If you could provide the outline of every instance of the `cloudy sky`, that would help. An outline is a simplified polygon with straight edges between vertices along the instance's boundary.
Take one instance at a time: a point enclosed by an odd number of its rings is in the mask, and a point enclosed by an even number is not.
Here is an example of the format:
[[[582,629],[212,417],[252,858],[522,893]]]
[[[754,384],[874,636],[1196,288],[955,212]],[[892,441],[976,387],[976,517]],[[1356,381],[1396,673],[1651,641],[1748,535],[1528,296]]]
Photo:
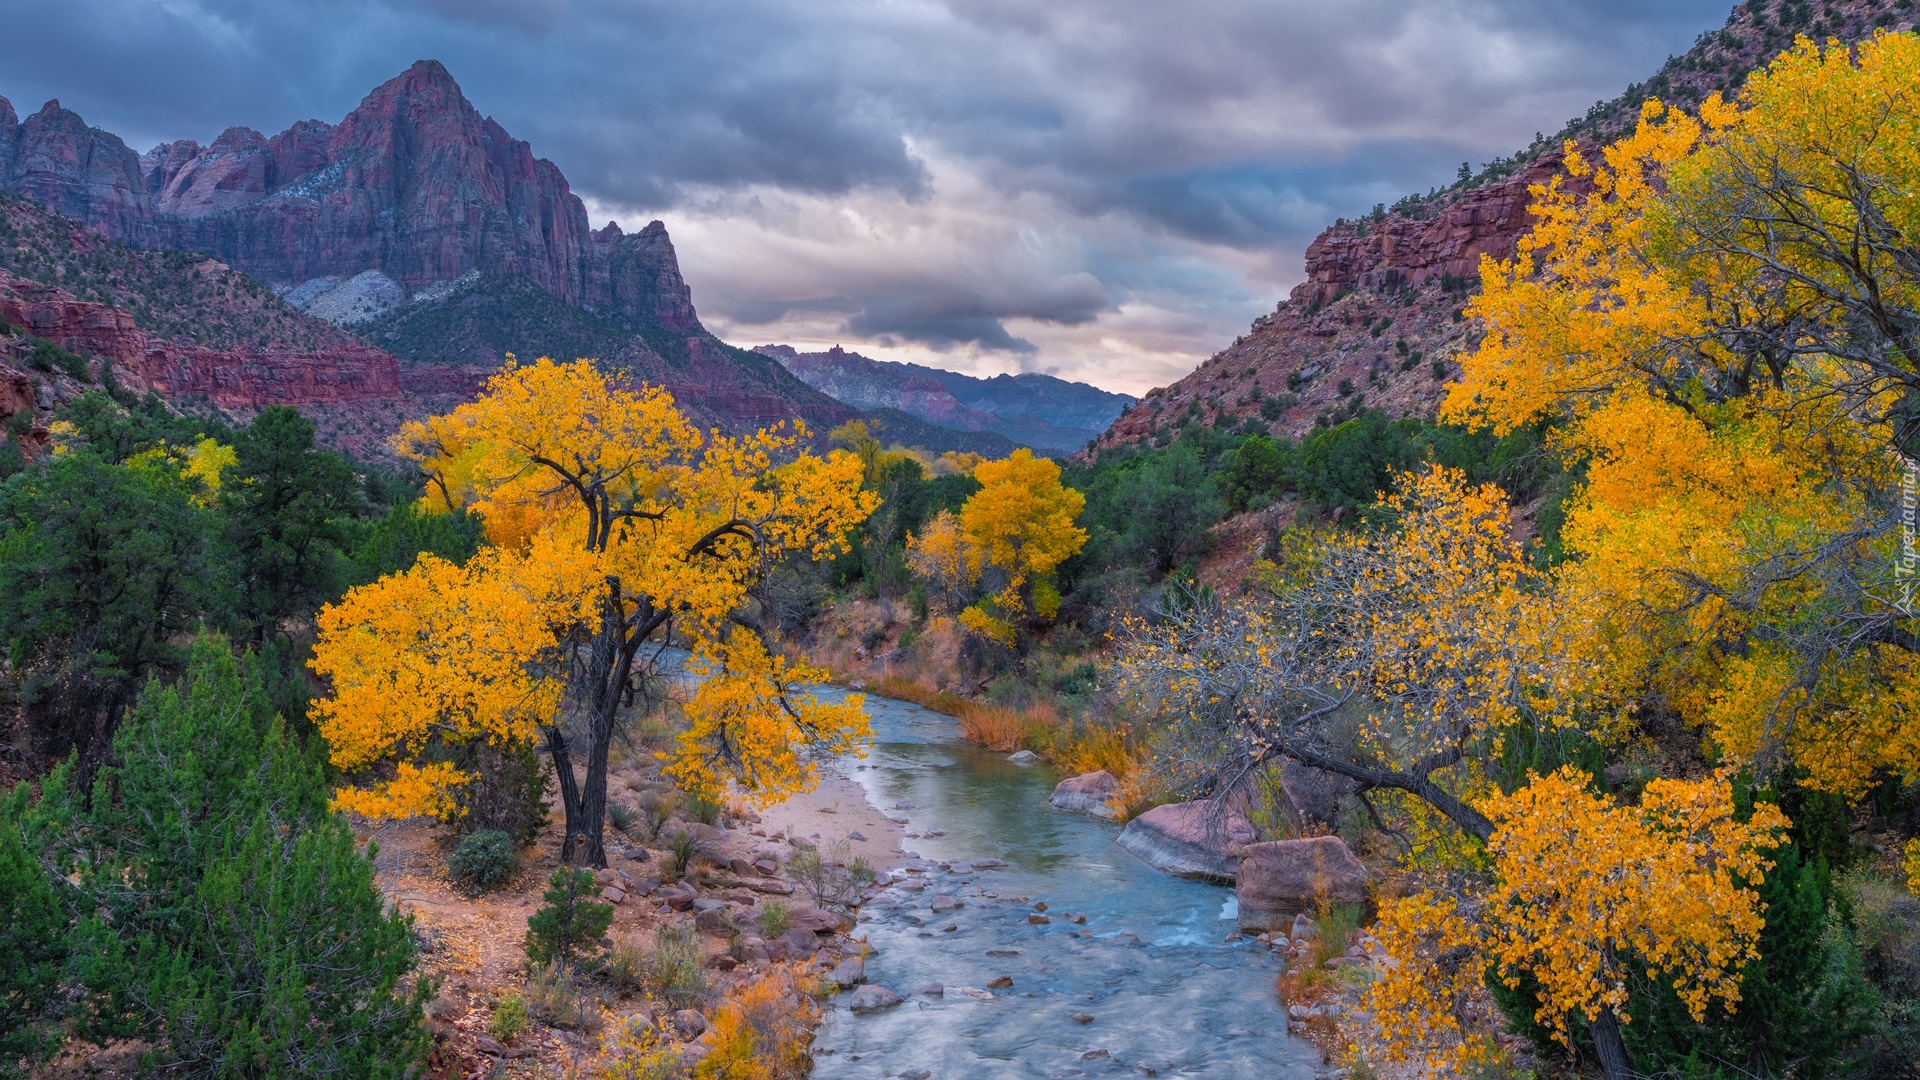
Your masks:
[[[444,61],[477,107],[560,166],[595,218],[635,228],[658,216],[667,222],[704,321],[730,342],[832,345],[981,374],[1036,369],[1135,393],[1172,380],[1227,343],[1299,280],[1304,246],[1329,221],[1451,180],[1459,165],[1508,153],[1638,80],[1725,19],[1731,0],[680,0],[0,0],[8,39],[0,89],[24,113],[52,96],[141,150],[167,139],[210,140],[231,123],[272,133],[303,117],[337,121],[371,88],[423,57]]]

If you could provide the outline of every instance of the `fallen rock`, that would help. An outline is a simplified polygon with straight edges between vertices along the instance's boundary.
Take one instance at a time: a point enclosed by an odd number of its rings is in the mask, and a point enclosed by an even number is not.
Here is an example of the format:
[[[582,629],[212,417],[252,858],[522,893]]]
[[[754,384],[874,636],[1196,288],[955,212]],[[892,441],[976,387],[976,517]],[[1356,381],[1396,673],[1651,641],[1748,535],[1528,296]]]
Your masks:
[[[1251,822],[1237,809],[1222,810],[1211,802],[1199,801],[1156,806],[1131,820],[1116,840],[1117,845],[1162,871],[1179,876],[1234,881],[1242,853],[1257,837]]]
[[[699,895],[691,890],[675,887],[666,892],[665,901],[669,909],[676,912],[684,912],[692,910]]]
[[[627,895],[625,890],[614,885],[610,885],[602,889],[600,896],[604,899],[616,905],[623,903]]]
[[[762,875],[770,875],[778,871],[778,863],[768,858],[764,858],[754,861],[751,865],[751,869]]]
[[[868,1013],[880,1011],[901,1004],[901,998],[887,987],[870,984],[864,984],[854,990],[850,1002],[850,1009],[855,1013]]]
[[[800,907],[789,912],[787,923],[790,928],[813,931],[817,933],[838,931],[841,925],[840,917],[836,913],[813,907]]]
[[[834,984],[842,989],[849,989],[864,982],[864,960],[857,956],[848,956],[839,961],[829,974],[829,978]]]
[[[819,936],[814,931],[798,927],[787,930],[776,941],[785,946],[791,955],[802,958],[811,956],[820,949]]]
[[[1319,909],[1322,903],[1365,904],[1368,900],[1368,871],[1342,840],[1331,836],[1250,844],[1239,866],[1236,889],[1239,927],[1244,930],[1291,930],[1298,915]]]
[[[696,1038],[707,1030],[707,1021],[696,1009],[681,1009],[671,1014],[670,1024],[683,1040],[691,1040]]]
[[[1119,813],[1109,802],[1118,789],[1118,780],[1104,769],[1062,780],[1055,788],[1049,800],[1050,805],[1063,811],[1084,813],[1110,820],[1116,819]]]

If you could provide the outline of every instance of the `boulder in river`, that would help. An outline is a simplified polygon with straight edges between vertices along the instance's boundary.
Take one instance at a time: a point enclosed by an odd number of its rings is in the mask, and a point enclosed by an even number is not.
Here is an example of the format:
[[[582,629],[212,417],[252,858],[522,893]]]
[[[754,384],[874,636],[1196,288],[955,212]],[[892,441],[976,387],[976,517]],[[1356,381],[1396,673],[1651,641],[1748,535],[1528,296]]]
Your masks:
[[[1243,812],[1203,800],[1157,806],[1132,819],[1116,840],[1119,846],[1159,869],[1178,876],[1234,881],[1242,854],[1257,836],[1251,823]]]
[[[1051,806],[1064,811],[1085,813],[1110,820],[1117,818],[1119,812],[1109,803],[1118,788],[1118,780],[1104,769],[1064,779],[1056,786],[1049,800]]]
[[[857,956],[847,956],[840,960],[832,970],[829,977],[840,989],[850,989],[864,982],[865,976],[863,959]]]
[[[1295,916],[1318,910],[1323,903],[1365,905],[1368,900],[1368,871],[1342,840],[1331,835],[1306,839],[1264,842],[1250,845],[1240,863],[1236,886],[1238,925],[1243,930],[1290,930],[1295,924]]]
[[[850,1002],[850,1009],[855,1013],[877,1012],[900,1004],[902,999],[888,988],[872,984],[864,984],[854,990]]]
[[[1030,764],[1039,761],[1039,756],[1032,751],[1023,749],[1012,754],[1007,758],[1008,761],[1023,764]]]

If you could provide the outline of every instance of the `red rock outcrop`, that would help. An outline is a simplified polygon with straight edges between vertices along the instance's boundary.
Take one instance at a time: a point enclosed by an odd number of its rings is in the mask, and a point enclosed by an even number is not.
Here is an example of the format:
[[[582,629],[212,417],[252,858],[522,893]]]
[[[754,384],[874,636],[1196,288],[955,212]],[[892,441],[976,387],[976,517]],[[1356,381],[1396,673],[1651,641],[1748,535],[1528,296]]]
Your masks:
[[[52,100],[20,123],[10,102],[0,97],[0,188],[27,196],[67,216],[85,222],[118,239],[138,243],[151,237],[154,215],[138,156],[115,135],[87,125],[79,116]]]
[[[640,316],[676,333],[696,331],[698,320],[664,225],[656,221],[636,234],[590,229],[583,205],[556,166],[473,108],[442,64],[423,60],[376,89],[337,125],[305,120],[270,138],[248,128],[230,128],[205,148],[188,139],[162,145],[142,157],[54,101],[21,124],[8,101],[0,97],[0,189],[21,193],[122,241],[207,253],[265,281],[285,284],[378,270],[411,290],[477,269],[493,275],[523,275],[570,304]]]
[[[1292,291],[1292,303],[1323,304],[1349,291],[1398,292],[1441,278],[1477,279],[1480,257],[1510,258],[1519,240],[1531,227],[1529,186],[1545,183],[1562,170],[1565,155],[1556,151],[1542,156],[1516,175],[1471,190],[1424,221],[1395,215],[1375,224],[1346,226],[1326,230],[1309,245],[1305,254],[1306,281]]]
[[[132,314],[112,306],[81,300],[64,290],[0,272],[0,320],[82,355],[113,361],[118,378],[135,390],[151,389],[167,397],[197,396],[224,408],[255,408],[272,404],[334,403],[398,398],[402,394],[397,363],[391,355],[355,342],[314,353],[274,345],[258,350],[227,351],[185,346],[151,336],[136,327]]]

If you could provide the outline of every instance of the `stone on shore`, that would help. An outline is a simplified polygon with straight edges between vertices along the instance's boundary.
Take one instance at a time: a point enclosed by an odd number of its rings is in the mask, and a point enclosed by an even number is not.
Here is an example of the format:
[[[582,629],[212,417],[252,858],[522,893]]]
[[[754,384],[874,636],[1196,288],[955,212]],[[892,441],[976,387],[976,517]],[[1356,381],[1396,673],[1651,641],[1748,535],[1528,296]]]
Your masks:
[[[1056,786],[1049,800],[1051,806],[1064,811],[1084,813],[1110,820],[1117,818],[1118,812],[1109,802],[1118,789],[1118,780],[1104,769],[1064,779]]]
[[[1241,855],[1257,836],[1246,815],[1237,809],[1223,809],[1210,802],[1198,801],[1156,806],[1130,821],[1115,842],[1119,846],[1162,871],[1179,876],[1203,878],[1232,882],[1237,875]]]
[[[1338,837],[1324,836],[1307,839],[1264,842],[1249,845],[1240,863],[1236,889],[1239,928],[1243,930],[1291,930],[1298,915],[1318,910],[1323,903],[1365,905],[1369,898],[1367,869]]]

